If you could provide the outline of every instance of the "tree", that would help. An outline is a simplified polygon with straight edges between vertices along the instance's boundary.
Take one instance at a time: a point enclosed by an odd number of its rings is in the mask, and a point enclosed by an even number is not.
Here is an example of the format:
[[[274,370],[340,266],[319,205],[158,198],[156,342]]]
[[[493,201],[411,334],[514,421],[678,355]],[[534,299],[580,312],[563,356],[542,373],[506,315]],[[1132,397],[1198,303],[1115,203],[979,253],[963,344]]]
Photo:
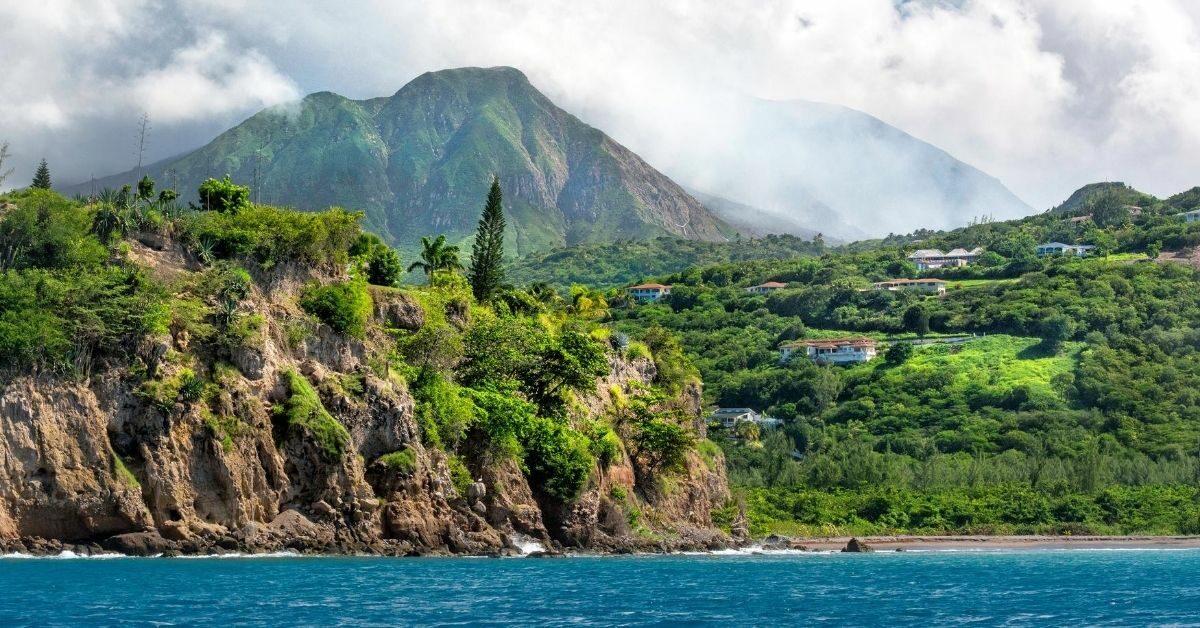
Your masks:
[[[1155,241],[1146,246],[1146,253],[1148,257],[1152,260],[1158,258],[1162,250],[1162,241]]]
[[[51,178],[50,173],[46,159],[43,158],[40,163],[35,173],[31,186],[32,188],[49,190],[51,187]]]
[[[367,279],[370,284],[384,286],[396,286],[399,282],[400,276],[403,271],[400,258],[397,252],[386,244],[378,243],[370,251],[367,258]]]
[[[422,250],[419,261],[413,262],[406,271],[411,272],[419,267],[427,277],[431,277],[437,271],[458,271],[463,269],[458,257],[459,249],[456,245],[447,245],[445,235],[439,235],[435,240],[427,236],[421,238]]]
[[[913,305],[905,311],[903,318],[903,322],[906,329],[916,333],[922,337],[929,333],[930,329],[930,316],[926,309],[920,305]]]
[[[9,150],[9,145],[7,141],[3,142],[0,142],[0,188],[2,188],[5,180],[12,173],[12,169],[5,171],[3,168],[4,163],[10,155]]]
[[[899,365],[909,360],[913,356],[914,349],[913,344],[906,342],[898,342],[890,346],[885,356],[886,363],[893,365]]]
[[[482,302],[490,300],[504,281],[503,255],[503,242],[505,223],[502,207],[502,194],[498,177],[494,177],[480,221],[473,247],[469,275],[471,287],[477,301]]]
[[[228,174],[221,180],[208,178],[200,185],[198,192],[201,203],[201,209],[208,211],[215,211],[223,213],[234,213],[249,206],[250,187],[233,184]]]
[[[144,202],[149,203],[153,197],[155,188],[155,183],[148,175],[144,175],[138,183],[137,188],[137,198]]]
[[[1043,338],[1042,346],[1047,353],[1056,354],[1061,351],[1063,343],[1072,336],[1071,322],[1064,314],[1053,314],[1045,319],[1040,326]]]
[[[1119,226],[1129,221],[1132,213],[1127,209],[1118,193],[1110,189],[1091,197],[1087,203],[1086,208],[1092,216],[1093,223],[1102,228],[1113,226]]]

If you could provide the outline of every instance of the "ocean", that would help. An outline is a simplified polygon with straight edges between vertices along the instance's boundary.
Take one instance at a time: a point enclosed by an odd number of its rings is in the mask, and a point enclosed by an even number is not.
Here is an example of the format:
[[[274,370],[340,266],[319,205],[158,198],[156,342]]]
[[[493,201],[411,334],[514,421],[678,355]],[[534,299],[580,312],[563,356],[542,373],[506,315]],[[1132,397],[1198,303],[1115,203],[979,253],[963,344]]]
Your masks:
[[[1200,550],[1005,550],[848,554],[696,555],[557,558],[410,558],[404,559],[285,557],[199,558],[0,558],[0,626],[302,625],[314,626],[445,625],[790,625],[921,626],[935,624],[1090,626],[1095,625],[1200,625]]]

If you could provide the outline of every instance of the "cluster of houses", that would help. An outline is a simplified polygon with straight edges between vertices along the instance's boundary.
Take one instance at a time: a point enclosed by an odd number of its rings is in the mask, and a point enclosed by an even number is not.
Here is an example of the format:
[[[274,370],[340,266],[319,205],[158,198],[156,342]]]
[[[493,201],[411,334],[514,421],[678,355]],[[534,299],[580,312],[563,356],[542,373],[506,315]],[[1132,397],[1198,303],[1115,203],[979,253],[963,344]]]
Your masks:
[[[626,288],[627,293],[638,302],[655,302],[671,294],[672,285],[654,283],[645,283]],[[787,288],[789,284],[781,282],[770,281],[758,285],[747,287],[746,291],[753,294],[767,294],[779,290]]]

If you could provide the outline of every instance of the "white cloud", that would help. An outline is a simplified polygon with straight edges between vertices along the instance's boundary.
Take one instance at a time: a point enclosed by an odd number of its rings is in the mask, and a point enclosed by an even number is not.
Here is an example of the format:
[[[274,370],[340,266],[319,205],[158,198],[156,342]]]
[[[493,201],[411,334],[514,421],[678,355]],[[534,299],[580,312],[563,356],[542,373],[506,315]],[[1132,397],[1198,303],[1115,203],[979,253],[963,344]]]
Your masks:
[[[346,0],[335,3],[301,0],[275,2],[107,0],[94,3],[53,1],[0,7],[0,59],[18,59],[5,82],[24,89],[0,92],[1,130],[20,153],[26,136],[56,146],[93,125],[130,128],[142,102],[155,118],[160,155],[187,148],[255,109],[304,91],[331,90],[356,98],[390,94],[422,71],[465,65],[515,65],[555,100],[667,168],[690,159],[690,140],[732,136],[738,95],[840,103],[877,116],[1000,178],[1035,207],[1049,207],[1084,182],[1118,178],[1163,196],[1200,183],[1200,9],[1194,0],[1145,0],[1134,4],[1085,0],[764,0],[750,4],[723,0],[507,0],[502,3],[480,0]],[[78,169],[102,169],[103,156],[86,152]],[[854,216],[862,224],[876,217]]]

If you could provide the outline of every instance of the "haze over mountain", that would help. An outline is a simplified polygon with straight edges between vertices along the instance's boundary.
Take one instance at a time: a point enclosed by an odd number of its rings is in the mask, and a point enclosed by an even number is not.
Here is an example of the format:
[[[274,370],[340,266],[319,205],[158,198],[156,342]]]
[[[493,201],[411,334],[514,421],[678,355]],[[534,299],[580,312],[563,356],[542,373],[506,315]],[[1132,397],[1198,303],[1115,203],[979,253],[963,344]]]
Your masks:
[[[1013,218],[1031,214],[1035,210],[993,177],[939,149],[869,115],[845,107],[800,101],[738,100],[722,108],[712,123],[713,133],[689,136],[685,152],[673,152],[683,131],[665,121],[660,128],[645,132],[658,138],[635,145],[635,149],[689,189],[706,190],[767,212],[755,222],[768,225],[775,220],[786,233],[804,233],[788,226],[799,224],[847,239],[907,232],[918,227],[946,228],[965,225],[975,216]],[[875,216],[871,223],[848,226],[842,217]]]
[[[194,199],[197,186],[204,178],[231,175],[235,181],[253,186],[257,201],[312,210],[335,206],[366,210],[368,226],[401,245],[413,246],[421,235],[445,233],[453,241],[463,242],[473,235],[492,174],[499,175],[504,191],[508,225],[508,254],[520,254],[562,245],[670,235],[703,240],[719,240],[732,231],[683,189],[608,136],[554,105],[515,68],[459,68],[423,74],[390,97],[356,101],[329,92],[313,93],[294,106],[264,110],[195,151],[145,168],[150,177],[177,188],[185,199]],[[133,171],[76,186],[73,191],[119,186],[137,179]]]

